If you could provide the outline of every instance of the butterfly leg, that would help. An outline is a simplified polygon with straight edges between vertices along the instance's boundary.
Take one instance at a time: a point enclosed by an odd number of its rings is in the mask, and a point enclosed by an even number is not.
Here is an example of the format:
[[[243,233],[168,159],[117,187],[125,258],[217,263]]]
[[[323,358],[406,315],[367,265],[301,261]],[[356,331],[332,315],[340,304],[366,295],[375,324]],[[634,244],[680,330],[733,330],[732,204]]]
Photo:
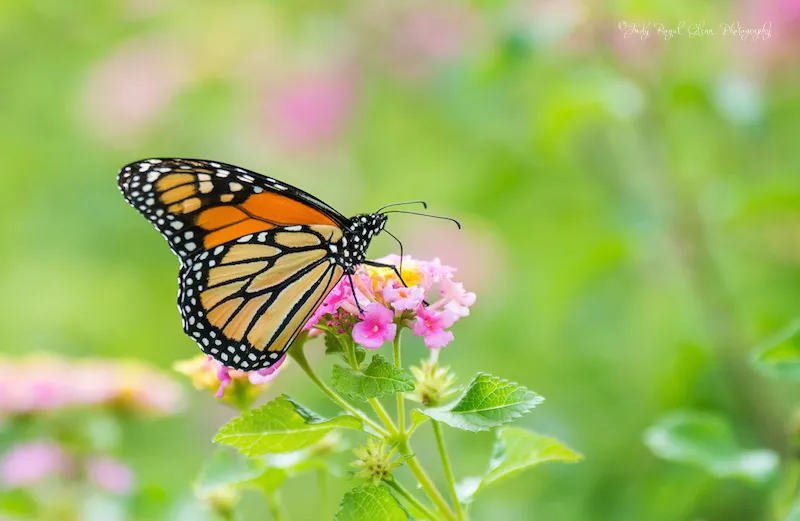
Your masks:
[[[363,315],[363,310],[360,305],[357,296],[356,289],[353,282],[352,276],[349,272],[347,275],[353,294],[353,298],[359,311],[359,317],[362,313]]]
[[[364,260],[363,264],[374,267],[388,268],[392,269],[399,279],[403,285],[407,289],[408,285],[403,279],[401,273],[396,265],[387,264]],[[427,307],[430,304],[426,301],[422,301],[423,305]]]
[[[399,280],[400,280],[404,287],[409,287],[408,286],[402,277],[401,273],[398,269],[398,267],[394,265],[365,260],[363,264],[374,267],[387,268],[392,269],[397,276]]]

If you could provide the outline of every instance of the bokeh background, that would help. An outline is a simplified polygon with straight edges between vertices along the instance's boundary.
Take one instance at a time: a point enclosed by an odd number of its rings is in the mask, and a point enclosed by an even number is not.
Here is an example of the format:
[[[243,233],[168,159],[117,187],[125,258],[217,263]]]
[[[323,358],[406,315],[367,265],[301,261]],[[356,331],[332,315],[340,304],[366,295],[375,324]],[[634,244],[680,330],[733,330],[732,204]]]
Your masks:
[[[797,315],[800,253],[800,88],[800,3],[794,0],[599,2],[577,0],[397,1],[134,0],[104,1],[5,0],[0,3],[0,350],[11,358],[42,350],[77,357],[137,358],[163,368],[196,353],[196,345],[182,333],[175,305],[177,262],[156,232],[124,202],[114,183],[123,164],[145,157],[176,156],[216,159],[248,167],[310,191],[350,215],[391,202],[424,198],[432,211],[461,219],[463,230],[420,217],[393,215],[389,227],[416,258],[438,257],[459,269],[459,278],[479,297],[470,317],[459,322],[442,357],[465,382],[478,370],[518,381],[547,397],[545,403],[522,421],[525,426],[557,436],[586,455],[579,465],[544,467],[484,493],[473,509],[473,519],[639,521],[695,520],[750,521],[770,518],[769,490],[734,481],[714,481],[698,470],[656,460],[642,442],[642,432],[666,411],[686,407],[717,411],[731,418],[742,445],[784,451],[797,388],[773,383],[756,374],[747,363],[748,349]],[[167,498],[191,496],[191,483],[212,448],[210,437],[233,412],[187,386],[188,409],[167,419],[126,423],[121,457],[131,465],[138,481]],[[284,496],[293,519],[316,519],[322,500],[332,513],[348,480],[333,482],[326,500],[315,497],[313,476],[290,483]],[[448,431],[457,475],[477,474],[486,466],[492,437]],[[266,394],[287,393],[322,413],[335,411],[295,367],[288,367]],[[651,25],[649,37],[620,31],[620,23],[705,24],[714,34],[665,38]],[[769,38],[722,34],[721,23],[770,29]],[[422,433],[414,448],[424,457],[434,456],[433,440]],[[257,498],[245,498],[244,510],[265,519],[264,507]],[[395,244],[382,238],[370,250],[374,256],[394,252]],[[422,343],[409,340],[406,358],[426,355]],[[176,519],[166,498],[164,510],[148,518]]]

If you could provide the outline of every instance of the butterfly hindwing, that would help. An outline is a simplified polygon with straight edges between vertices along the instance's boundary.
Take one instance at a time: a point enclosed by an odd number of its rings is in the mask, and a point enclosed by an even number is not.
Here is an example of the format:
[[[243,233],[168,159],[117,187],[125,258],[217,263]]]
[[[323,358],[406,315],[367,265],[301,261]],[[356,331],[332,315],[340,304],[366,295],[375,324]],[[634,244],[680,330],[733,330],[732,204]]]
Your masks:
[[[334,261],[335,242],[341,240],[342,232],[338,227],[327,225],[292,225],[249,234],[214,247],[188,259],[181,268],[178,304],[186,333],[196,340],[204,351],[228,366],[248,371],[268,367],[281,357],[311,315],[344,274],[343,268]]]
[[[301,190],[248,170],[224,163],[203,160],[163,158],[142,160],[123,167],[118,177],[118,186],[129,203],[147,218],[167,240],[171,248],[183,261],[205,250],[209,250],[243,236],[291,225],[324,225],[342,228],[348,220],[325,203]]]

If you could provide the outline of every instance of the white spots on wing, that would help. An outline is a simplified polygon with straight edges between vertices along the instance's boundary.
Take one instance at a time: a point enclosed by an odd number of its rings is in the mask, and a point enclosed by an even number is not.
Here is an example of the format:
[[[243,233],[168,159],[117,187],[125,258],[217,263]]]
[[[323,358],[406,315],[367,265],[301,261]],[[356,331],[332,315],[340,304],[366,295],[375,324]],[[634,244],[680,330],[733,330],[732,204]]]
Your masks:
[[[231,173],[227,170],[221,169],[218,169],[217,172],[217,176],[220,177],[224,178],[228,176]]]
[[[250,241],[252,239],[253,235],[254,234],[248,234],[250,235],[246,235],[238,239],[237,242],[241,243],[245,243]]]
[[[263,192],[263,188],[259,186],[253,186],[252,189],[253,193],[257,193],[256,194]]]
[[[236,192],[241,190],[243,189],[243,185],[239,183],[235,182],[231,182],[230,184],[229,182],[229,187],[232,192]]]
[[[287,190],[287,187],[283,185],[275,183],[275,184],[272,185],[273,188],[277,190],[283,191]]]
[[[162,160],[160,159],[150,159],[147,161],[153,164],[158,164],[162,162]]]
[[[160,174],[158,171],[152,171],[150,172],[149,172],[146,178],[147,182],[151,183],[155,181],[159,178]]]
[[[290,231],[300,231],[302,228],[303,227],[299,225],[295,225],[293,226],[289,226],[285,228],[285,230]]]
[[[171,227],[177,230],[180,230],[184,226],[183,222],[179,221],[174,221],[170,223],[170,225]]]
[[[255,180],[256,179],[252,176],[247,174],[244,174],[239,176],[239,179],[245,182],[250,183],[254,182]]]
[[[216,162],[211,162],[209,163],[212,167],[216,168],[220,168],[221,166],[222,165]]]
[[[184,247],[189,251],[194,251],[196,248],[196,244],[192,242],[189,242],[184,245]]]
[[[150,163],[144,162],[146,163],[141,163],[139,166],[139,172],[145,172],[148,170],[152,167],[152,164]]]
[[[193,238],[194,236],[194,232],[192,231],[188,231],[184,233],[184,237],[188,240]]]
[[[145,202],[145,203],[147,206],[151,206],[154,205],[155,202],[153,198],[148,198]]]
[[[201,173],[197,175],[197,179],[202,182],[205,181],[211,181],[211,176],[207,174],[203,173]]]
[[[222,246],[218,246],[214,249],[213,254],[215,255],[219,255],[224,249],[224,247]]]

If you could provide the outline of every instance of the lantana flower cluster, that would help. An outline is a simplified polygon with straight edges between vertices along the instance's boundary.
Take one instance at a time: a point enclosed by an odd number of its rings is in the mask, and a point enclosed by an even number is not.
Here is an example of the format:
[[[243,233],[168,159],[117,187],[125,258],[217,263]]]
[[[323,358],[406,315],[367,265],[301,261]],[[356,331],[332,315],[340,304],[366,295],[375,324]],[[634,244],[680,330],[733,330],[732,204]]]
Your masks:
[[[461,283],[454,281],[455,268],[442,264],[438,258],[428,261],[415,260],[409,256],[390,255],[376,260],[376,263],[398,266],[402,282],[393,269],[361,265],[352,277],[352,285],[348,276],[342,278],[304,327],[313,335],[319,334],[321,329],[326,329],[338,334],[350,333],[355,342],[365,348],[373,350],[394,339],[398,327],[406,326],[417,336],[421,336],[427,348],[436,349],[444,347],[455,338],[449,328],[458,320],[467,315],[476,298],[474,293],[466,291]]]
[[[179,385],[170,378],[140,362],[93,359],[72,360],[54,355],[39,354],[17,359],[0,357],[0,417],[83,407],[112,407],[131,412],[162,415],[177,412],[182,405],[182,393]]]
[[[249,403],[258,396],[265,384],[278,377],[278,370],[286,360],[286,354],[270,367],[254,371],[246,372],[229,368],[207,355],[198,355],[191,359],[178,362],[173,366],[175,370],[189,377],[195,389],[212,391],[217,399],[226,398],[225,389],[230,387],[234,393],[226,395],[229,400],[241,403]]]

